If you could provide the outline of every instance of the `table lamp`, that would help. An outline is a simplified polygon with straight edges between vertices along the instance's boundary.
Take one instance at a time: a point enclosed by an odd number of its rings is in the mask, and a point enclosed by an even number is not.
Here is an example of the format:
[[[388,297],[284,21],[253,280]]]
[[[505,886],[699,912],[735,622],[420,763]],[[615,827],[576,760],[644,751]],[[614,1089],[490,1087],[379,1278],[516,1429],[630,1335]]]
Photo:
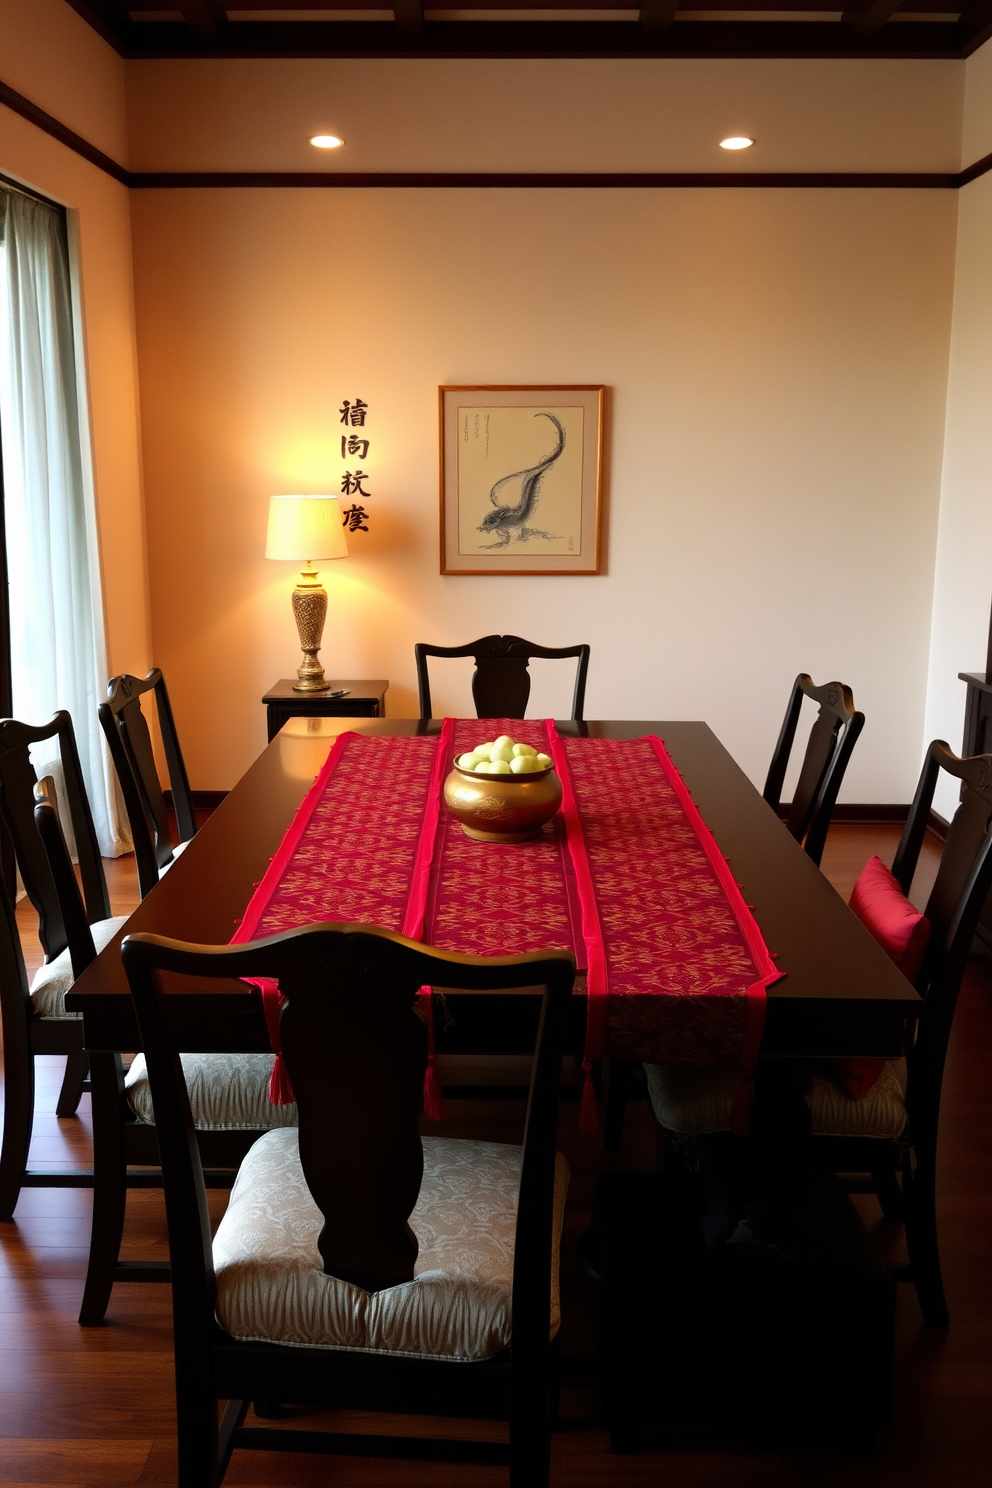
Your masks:
[[[305,563],[292,596],[292,605],[304,657],[293,689],[305,692],[327,690],[330,686],[317,659],[327,608],[327,592],[318,581],[317,564],[349,556],[337,497],[317,495],[277,495],[270,498],[265,556],[270,559],[289,560]]]

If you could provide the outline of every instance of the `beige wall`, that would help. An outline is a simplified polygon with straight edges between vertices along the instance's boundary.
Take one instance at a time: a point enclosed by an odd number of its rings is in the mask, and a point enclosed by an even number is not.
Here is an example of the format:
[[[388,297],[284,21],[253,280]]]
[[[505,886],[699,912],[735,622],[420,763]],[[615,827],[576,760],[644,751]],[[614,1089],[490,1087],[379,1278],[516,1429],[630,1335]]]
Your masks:
[[[0,105],[0,171],[39,190],[69,208],[75,248],[103,576],[110,669],[146,669],[151,653],[142,493],[129,203],[128,190],[7,108]],[[0,0],[0,78],[120,160],[125,154],[124,63],[60,0]]]
[[[392,714],[415,712],[413,641],[454,642],[505,628],[552,643],[593,642],[588,716],[706,717],[756,779],[766,766],[793,674],[847,678],[870,720],[850,775],[849,800],[907,800],[919,759],[944,401],[955,204],[951,193],[834,191],[222,191],[134,193],[134,236],[155,656],[170,675],[196,786],[230,786],[264,742],[259,695],[295,662],[289,567],[262,558],[267,497],[278,490],[334,488],[338,402],[358,392],[373,406],[373,532],[352,538],[352,557],[330,569],[331,613],[324,659],[339,675],[390,677]],[[606,382],[612,394],[607,575],[588,579],[441,578],[438,573],[436,388],[439,382]],[[440,688],[437,705],[464,706],[457,693]]]
[[[989,267],[992,256],[992,175],[986,175],[958,192],[958,224],[953,318],[939,533],[937,551],[925,736],[945,738],[955,749],[961,748],[966,686],[957,679],[960,671],[984,671],[992,588],[992,284]],[[992,44],[987,44],[968,61],[964,137],[966,158],[978,159],[992,151]],[[954,791],[948,788],[941,791],[937,807],[949,816],[955,808]]]
[[[128,149],[125,98],[125,66],[118,54],[62,0],[0,0],[0,79],[126,167]]]

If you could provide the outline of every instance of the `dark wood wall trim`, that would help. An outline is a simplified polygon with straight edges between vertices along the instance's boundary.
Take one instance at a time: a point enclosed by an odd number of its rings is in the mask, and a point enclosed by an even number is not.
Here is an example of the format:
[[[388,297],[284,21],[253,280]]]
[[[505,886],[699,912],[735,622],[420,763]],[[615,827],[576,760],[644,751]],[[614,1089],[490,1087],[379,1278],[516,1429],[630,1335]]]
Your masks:
[[[134,188],[343,188],[485,188],[542,189],[573,188],[617,189],[712,188],[902,188],[955,189],[959,182],[957,173],[801,173],[681,172],[659,173],[446,173],[244,172],[202,173],[132,172],[129,183]]]
[[[957,186],[961,187],[982,176],[992,170],[992,152],[958,173],[957,180]]]
[[[634,189],[808,188],[813,189],[861,188],[876,189],[958,189],[992,170],[992,153],[959,172],[776,172],[562,173],[248,172],[131,172],[16,91],[0,81],[0,102],[130,189],[276,188],[329,189],[395,188]]]
[[[103,152],[12,88],[0,81],[0,102],[121,183],[129,186],[131,173]]]

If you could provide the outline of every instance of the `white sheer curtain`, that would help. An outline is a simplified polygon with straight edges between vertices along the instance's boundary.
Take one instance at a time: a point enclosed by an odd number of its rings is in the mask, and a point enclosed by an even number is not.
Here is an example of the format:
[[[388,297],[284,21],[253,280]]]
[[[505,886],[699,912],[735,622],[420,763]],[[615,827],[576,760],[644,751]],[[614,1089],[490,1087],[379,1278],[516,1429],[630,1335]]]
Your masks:
[[[43,723],[60,707],[71,713],[101,851],[115,857],[130,846],[122,826],[110,763],[95,710],[105,694],[108,674],[95,515],[84,478],[66,227],[62,211],[0,184],[0,444],[3,458],[4,512],[9,580],[13,712],[25,722]],[[40,775],[49,761],[35,760]]]

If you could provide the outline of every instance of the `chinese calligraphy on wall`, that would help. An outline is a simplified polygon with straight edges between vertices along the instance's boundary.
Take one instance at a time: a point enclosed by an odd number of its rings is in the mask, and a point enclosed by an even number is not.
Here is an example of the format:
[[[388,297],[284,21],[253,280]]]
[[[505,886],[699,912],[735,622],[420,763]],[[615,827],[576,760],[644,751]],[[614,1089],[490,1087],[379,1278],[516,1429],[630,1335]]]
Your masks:
[[[357,396],[353,401],[345,398],[339,410],[340,422],[348,431],[340,436],[341,459],[347,465],[341,478],[340,490],[341,496],[351,498],[351,505],[343,508],[343,524],[349,532],[368,532],[369,513],[363,503],[373,495],[366,483],[371,479],[369,472],[362,467],[368,463],[371,442],[364,432],[370,408],[365,400]]]

